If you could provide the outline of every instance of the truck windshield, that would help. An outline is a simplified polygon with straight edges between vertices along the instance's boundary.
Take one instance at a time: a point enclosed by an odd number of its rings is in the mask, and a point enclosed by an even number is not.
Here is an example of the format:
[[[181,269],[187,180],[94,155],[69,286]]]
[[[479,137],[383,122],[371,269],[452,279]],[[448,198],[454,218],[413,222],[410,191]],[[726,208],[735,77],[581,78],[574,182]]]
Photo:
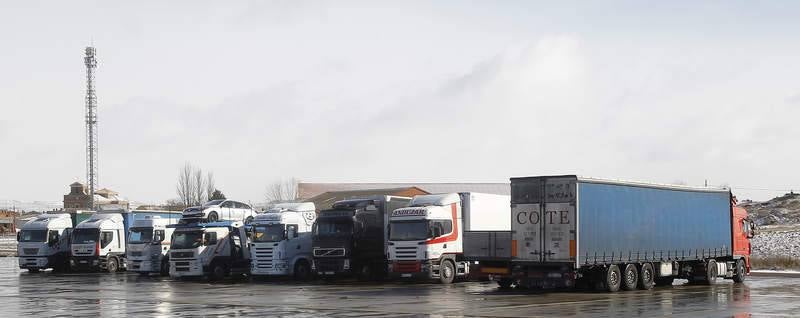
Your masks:
[[[199,247],[202,245],[203,233],[202,231],[190,231],[186,232],[174,232],[171,242],[171,249],[190,249]]]
[[[390,222],[390,240],[395,241],[405,241],[424,240],[430,237],[429,225],[426,220],[420,220],[416,221],[412,221]]]
[[[20,242],[45,242],[47,239],[47,230],[22,230],[20,236]]]
[[[253,241],[256,242],[277,242],[283,240],[285,237],[285,225],[281,224],[271,224],[267,225],[261,225],[255,226]]]
[[[318,220],[316,228],[314,234],[318,236],[337,236],[348,235],[352,234],[352,221],[348,219],[349,220]]]
[[[129,243],[147,243],[152,240],[153,230],[152,228],[131,228],[129,235]]]
[[[73,239],[72,243],[77,244],[90,244],[98,242],[99,236],[99,229],[75,229],[73,232]]]

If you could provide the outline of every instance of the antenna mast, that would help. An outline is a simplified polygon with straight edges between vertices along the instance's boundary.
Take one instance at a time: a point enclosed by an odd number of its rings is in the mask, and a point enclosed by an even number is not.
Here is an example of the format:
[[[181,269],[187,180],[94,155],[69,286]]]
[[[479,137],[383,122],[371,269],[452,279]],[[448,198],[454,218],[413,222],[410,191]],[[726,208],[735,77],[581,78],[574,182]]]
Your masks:
[[[98,182],[98,155],[97,146],[98,142],[97,129],[97,102],[94,85],[94,74],[97,64],[95,57],[96,52],[94,47],[90,46],[85,48],[85,56],[84,60],[87,72],[87,82],[85,104],[86,143],[86,162],[87,184],[89,191],[89,205],[90,209],[94,210],[94,195]]]

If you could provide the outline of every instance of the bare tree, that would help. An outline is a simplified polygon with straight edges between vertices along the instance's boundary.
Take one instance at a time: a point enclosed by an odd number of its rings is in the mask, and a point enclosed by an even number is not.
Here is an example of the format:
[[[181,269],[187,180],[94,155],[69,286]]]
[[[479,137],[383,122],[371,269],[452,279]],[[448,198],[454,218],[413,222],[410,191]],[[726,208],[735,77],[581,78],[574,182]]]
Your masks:
[[[199,205],[203,204],[206,200],[207,196],[206,195],[206,181],[202,169],[198,167],[193,172],[194,187],[193,200],[194,200],[193,205]]]
[[[212,198],[216,189],[215,186],[215,182],[213,172],[209,171],[207,174],[206,179],[206,196],[207,200],[212,200]]]
[[[194,190],[193,188],[194,184],[192,176],[194,168],[189,162],[186,162],[183,167],[179,172],[178,181],[176,187],[176,191],[180,201],[182,202],[184,206],[189,206],[193,204],[193,196]]]
[[[289,179],[281,179],[274,182],[267,186],[265,197],[267,203],[281,202],[294,201],[298,199],[299,194],[298,192],[297,181],[294,177]]]
[[[186,162],[181,170],[180,170],[176,187],[176,191],[180,200],[184,206],[193,206],[205,203],[213,194],[216,189],[213,175],[210,171],[204,176],[202,169]]]

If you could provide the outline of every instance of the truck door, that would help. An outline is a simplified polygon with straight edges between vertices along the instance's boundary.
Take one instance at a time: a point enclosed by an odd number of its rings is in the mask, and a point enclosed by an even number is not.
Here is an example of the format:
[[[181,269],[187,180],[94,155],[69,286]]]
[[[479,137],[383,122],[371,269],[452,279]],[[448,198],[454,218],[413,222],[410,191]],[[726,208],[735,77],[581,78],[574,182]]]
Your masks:
[[[576,210],[575,206],[576,192],[576,178],[564,177],[566,178],[548,178],[545,183],[545,202],[541,220],[543,227],[543,239],[542,244],[543,260],[547,262],[568,262],[573,261],[576,253],[576,223]]]
[[[541,262],[542,260],[542,240],[541,204],[537,203],[530,204],[512,204],[512,234],[513,238],[512,245],[514,249],[514,240],[516,243],[516,256],[519,260]]]

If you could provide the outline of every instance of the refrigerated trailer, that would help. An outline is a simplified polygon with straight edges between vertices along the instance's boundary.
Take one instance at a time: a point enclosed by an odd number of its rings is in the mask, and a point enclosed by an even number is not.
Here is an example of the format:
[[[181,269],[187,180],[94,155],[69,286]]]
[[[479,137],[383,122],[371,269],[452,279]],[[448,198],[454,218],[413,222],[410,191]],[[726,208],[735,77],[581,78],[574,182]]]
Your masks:
[[[729,189],[704,188],[583,178],[572,175],[511,178],[511,236],[496,232],[491,246],[510,249],[510,256],[498,251],[481,252],[492,256],[477,257],[472,251],[469,258],[481,263],[481,271],[493,274],[502,287],[514,284],[533,287],[571,287],[580,282],[608,291],[652,288],[654,284],[671,284],[674,278],[687,279],[691,282],[714,283],[718,277],[743,282],[750,269],[750,239],[754,234],[754,226],[744,209],[738,207]],[[477,239],[480,235],[471,234],[465,237]]]

